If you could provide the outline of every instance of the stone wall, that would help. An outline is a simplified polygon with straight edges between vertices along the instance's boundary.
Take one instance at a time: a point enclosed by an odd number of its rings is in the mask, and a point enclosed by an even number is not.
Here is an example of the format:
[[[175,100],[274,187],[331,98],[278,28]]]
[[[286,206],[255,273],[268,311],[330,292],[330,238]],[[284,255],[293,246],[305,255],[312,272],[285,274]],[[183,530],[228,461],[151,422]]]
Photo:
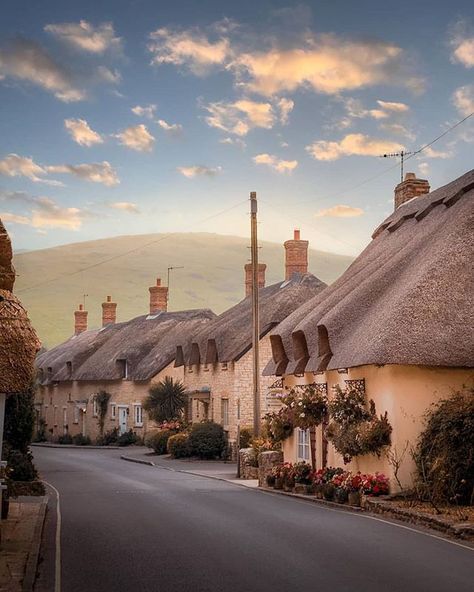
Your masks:
[[[258,478],[260,487],[266,487],[267,483],[266,478],[271,472],[274,466],[283,463],[283,451],[266,451],[259,454],[258,459]]]

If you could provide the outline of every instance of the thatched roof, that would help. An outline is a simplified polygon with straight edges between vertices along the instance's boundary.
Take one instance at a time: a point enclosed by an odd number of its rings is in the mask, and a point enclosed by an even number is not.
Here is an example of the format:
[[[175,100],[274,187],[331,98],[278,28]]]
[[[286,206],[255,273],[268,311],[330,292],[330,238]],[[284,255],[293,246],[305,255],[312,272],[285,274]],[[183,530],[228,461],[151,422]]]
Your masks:
[[[252,340],[252,303],[250,295],[238,304],[223,313],[206,325],[194,338],[190,336],[179,343],[176,359],[176,365],[236,361],[241,357],[251,348]],[[259,290],[260,314],[260,331],[261,337],[265,335],[302,304],[325,288],[326,284],[309,273],[303,275],[295,273],[290,280],[274,284]]]
[[[370,364],[398,364],[461,367],[474,367],[474,276],[472,272],[474,256],[474,171],[470,171],[455,181],[428,194],[411,200],[401,206],[383,222],[373,234],[373,240],[338,280],[287,318],[271,335],[273,358],[264,374],[276,374],[344,368]]]
[[[11,261],[13,256],[11,242],[7,232],[0,219],[0,289],[10,291],[12,291],[15,279],[15,271]]]
[[[102,381],[117,380],[123,377],[123,360],[127,363],[127,377],[131,380],[148,380],[173,361],[176,350],[176,343],[180,341],[183,335],[192,334],[216,316],[208,309],[173,312],[164,312],[153,315],[144,315],[125,322],[107,326],[101,330],[87,331],[79,334],[38,357],[37,364],[39,371],[39,379],[42,384],[65,381]]]

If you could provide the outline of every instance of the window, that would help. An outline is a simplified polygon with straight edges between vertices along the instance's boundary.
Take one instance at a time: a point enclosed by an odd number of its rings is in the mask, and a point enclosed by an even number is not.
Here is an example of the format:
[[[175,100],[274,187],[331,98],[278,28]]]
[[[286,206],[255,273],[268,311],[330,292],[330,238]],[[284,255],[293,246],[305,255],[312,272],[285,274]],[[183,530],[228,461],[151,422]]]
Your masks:
[[[57,406],[55,405],[53,409],[53,422],[54,426],[57,426]]]
[[[93,400],[93,416],[96,417],[98,416],[98,406],[97,401],[94,395]]]
[[[110,407],[110,413],[111,419],[116,419],[116,406],[115,404],[111,404]]]
[[[142,426],[143,424],[143,410],[142,405],[136,404],[138,405],[134,405],[134,411],[135,425],[138,426]]]
[[[67,376],[70,378],[72,375],[72,363],[73,362],[69,361],[67,363],[66,361]]]
[[[76,405],[74,408],[73,418],[73,422],[74,424],[78,424],[79,422],[79,409]]]
[[[227,399],[221,399],[221,421],[222,425],[227,426],[229,423],[229,400]]]
[[[240,399],[238,399],[237,402],[237,419],[240,420],[241,418],[241,406]]]
[[[297,450],[297,455],[298,459],[309,461],[310,457],[310,439],[309,430],[298,429]]]
[[[124,379],[128,379],[128,367],[127,360],[125,359],[118,359],[116,362],[120,370],[121,378]]]

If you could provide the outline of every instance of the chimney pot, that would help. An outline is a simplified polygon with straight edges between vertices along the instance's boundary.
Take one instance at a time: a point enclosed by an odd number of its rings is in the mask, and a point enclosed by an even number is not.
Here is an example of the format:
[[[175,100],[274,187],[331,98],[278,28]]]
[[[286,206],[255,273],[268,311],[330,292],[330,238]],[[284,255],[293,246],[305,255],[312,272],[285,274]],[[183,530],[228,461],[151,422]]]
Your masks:
[[[88,312],[84,310],[83,304],[79,304],[78,309],[74,313],[75,324],[74,325],[74,330],[75,336],[87,330],[87,322]]]
[[[430,186],[428,181],[423,179],[418,179],[414,172],[407,172],[404,181],[400,182],[395,188],[394,197],[394,209],[396,210],[399,206],[413,198],[426,194],[430,192]]]
[[[168,294],[168,287],[164,286],[161,286],[161,278],[156,278],[156,285],[149,288],[150,296],[150,314],[155,314],[159,312],[167,312]]]
[[[298,229],[294,229],[294,240],[300,240],[300,230]]]
[[[294,231],[294,237],[292,240],[288,240],[284,243],[285,253],[285,279],[290,280],[294,273],[304,274],[308,272],[308,248],[309,242],[305,240],[300,240],[300,230],[296,229]]]
[[[104,327],[111,324],[115,324],[116,320],[116,315],[117,303],[112,302],[111,296],[106,296],[106,302],[102,303],[102,326]]]
[[[252,271],[253,271],[251,262],[244,265],[245,273],[245,295],[248,296],[252,293]],[[260,289],[265,287],[265,280],[266,264],[262,263],[258,263],[258,273],[257,271],[258,279],[258,288]]]

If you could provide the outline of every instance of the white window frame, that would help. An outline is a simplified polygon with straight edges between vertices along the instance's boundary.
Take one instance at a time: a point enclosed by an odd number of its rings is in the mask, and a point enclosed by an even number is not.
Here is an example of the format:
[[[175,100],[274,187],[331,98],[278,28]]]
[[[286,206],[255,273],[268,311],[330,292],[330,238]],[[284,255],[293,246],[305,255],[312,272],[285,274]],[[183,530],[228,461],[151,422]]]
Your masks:
[[[229,399],[227,398],[221,398],[221,417],[222,425],[224,426],[228,426],[229,424]]]
[[[68,424],[68,420],[67,407],[63,407],[63,426],[66,426]]]
[[[78,424],[79,422],[79,409],[76,404],[76,406],[74,406],[73,417],[73,422],[74,424]]]
[[[142,427],[143,425],[143,408],[141,403],[137,404],[134,404],[134,425],[137,427]]]
[[[116,409],[116,404],[110,404],[110,415],[111,419],[115,420],[117,416]]]
[[[93,404],[93,417],[97,417],[98,415],[98,406],[97,401],[95,396],[94,394],[92,402]]]
[[[309,462],[311,454],[310,447],[310,429],[305,430],[298,428],[297,431],[297,443],[296,441],[297,449],[297,456],[298,460],[303,460]]]

